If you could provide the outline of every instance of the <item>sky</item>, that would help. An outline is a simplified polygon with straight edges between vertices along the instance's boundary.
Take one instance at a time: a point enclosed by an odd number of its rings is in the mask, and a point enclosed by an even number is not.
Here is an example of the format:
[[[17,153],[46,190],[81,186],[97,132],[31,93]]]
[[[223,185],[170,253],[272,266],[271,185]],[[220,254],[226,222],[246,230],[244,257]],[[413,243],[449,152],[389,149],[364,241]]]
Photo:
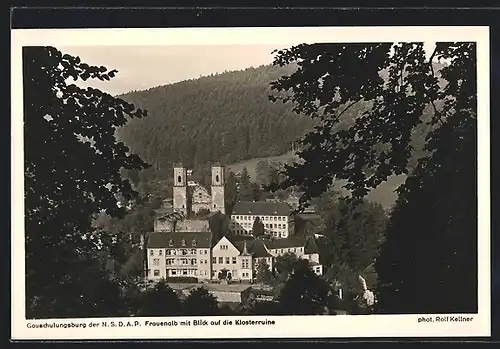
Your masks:
[[[91,86],[115,95],[129,92],[133,90],[142,90],[158,86],[226,71],[239,70],[272,63],[274,56],[271,52],[276,49],[289,48],[290,44],[278,45],[247,45],[210,45],[176,45],[154,46],[58,46],[59,51],[80,57],[83,62],[91,65],[104,66],[110,70],[117,69],[119,73],[109,81],[101,81],[94,79],[84,83],[77,83],[83,87]],[[426,44],[427,52],[431,44]]]
[[[124,93],[134,90],[142,90],[158,86],[226,71],[239,70],[272,63],[273,59],[272,51],[277,48],[284,48],[289,46],[265,45],[184,45],[180,46],[104,46],[57,47],[61,52],[80,57],[83,62],[91,65],[104,66],[110,70],[117,69],[119,73],[109,81],[91,81],[84,85],[98,88],[113,95]]]

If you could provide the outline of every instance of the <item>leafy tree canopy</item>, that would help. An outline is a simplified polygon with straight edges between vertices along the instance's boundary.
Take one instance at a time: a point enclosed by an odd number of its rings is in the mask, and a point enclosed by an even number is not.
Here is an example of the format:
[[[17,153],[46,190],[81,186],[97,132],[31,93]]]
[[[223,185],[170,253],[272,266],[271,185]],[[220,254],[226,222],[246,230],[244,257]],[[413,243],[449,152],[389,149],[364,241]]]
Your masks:
[[[165,280],[160,280],[151,287],[147,289],[141,294],[138,313],[139,316],[170,316],[181,315],[182,309],[181,301],[176,293],[170,288]]]
[[[296,63],[298,67],[297,71],[274,81],[271,88],[280,94],[270,96],[272,100],[292,101],[296,112],[318,120],[318,124],[299,141],[300,149],[298,153],[302,160],[298,163],[286,166],[287,178],[280,187],[298,186],[304,193],[301,199],[302,204],[326,191],[335,179],[347,180],[345,186],[355,198],[364,197],[370,188],[374,188],[392,175],[406,174],[413,147],[412,136],[416,128],[423,124],[428,128],[436,128],[449,113],[443,109],[438,110],[438,105],[450,106],[451,100],[440,94],[440,84],[433,65],[426,57],[422,43],[402,43],[364,44],[326,44],[300,45],[279,51],[273,64],[281,66]],[[470,45],[438,43],[432,55],[433,59],[447,59],[460,52],[470,50]],[[441,69],[441,76],[446,75],[446,70]],[[432,151],[434,147],[428,146],[426,150]],[[351,121],[347,124],[343,122],[346,118]]]
[[[399,198],[392,212],[386,238],[375,266],[379,278],[378,303],[379,311],[393,313],[477,312],[477,123],[476,48],[474,43],[438,43],[428,59],[421,43],[354,44],[344,45],[330,44],[302,45],[279,51],[274,64],[280,65],[297,62],[298,72],[273,82],[273,89],[282,92],[281,99],[294,101],[296,110],[318,120],[318,125],[302,139],[299,154],[303,161],[286,168],[287,178],[283,186],[298,185],[304,193],[301,199],[302,204],[326,191],[334,179],[347,180],[346,186],[355,198],[364,198],[368,189],[376,186],[393,174],[409,174],[406,182],[398,188]],[[424,152],[410,172],[409,163],[415,145],[411,137],[420,127],[426,134],[422,147]],[[352,122],[341,125],[340,121],[347,113],[354,113]],[[358,104],[364,104],[363,109],[355,109]]]
[[[309,267],[307,260],[301,260],[297,265],[292,274],[285,284],[280,294],[279,300],[281,309],[284,314],[291,315],[317,315],[324,314],[329,300],[330,288],[326,281],[315,274]]]
[[[217,298],[211,294],[203,287],[198,287],[198,288],[191,290],[189,294],[186,298],[183,303],[183,315],[190,316],[205,316],[218,315],[219,313]]]
[[[81,315],[80,309],[87,309],[87,315],[100,315],[102,308],[96,306],[94,293],[101,289],[100,283],[109,284],[109,280],[99,265],[99,251],[108,241],[92,227],[91,218],[102,210],[114,216],[125,211],[117,206],[116,196],[120,195],[131,200],[136,194],[129,182],[120,176],[120,169],[143,169],[149,166],[137,156],[130,153],[128,147],[116,141],[115,130],[132,118],[141,118],[147,114],[130,103],[93,88],[83,89],[68,81],[93,79],[110,80],[116,74],[116,70],[108,71],[105,67],[91,66],[82,62],[79,58],[64,54],[52,47],[24,47],[23,52],[25,183],[26,285],[27,317],[61,316],[67,314]],[[93,270],[95,278],[81,276]],[[92,280],[93,287],[85,283]]]

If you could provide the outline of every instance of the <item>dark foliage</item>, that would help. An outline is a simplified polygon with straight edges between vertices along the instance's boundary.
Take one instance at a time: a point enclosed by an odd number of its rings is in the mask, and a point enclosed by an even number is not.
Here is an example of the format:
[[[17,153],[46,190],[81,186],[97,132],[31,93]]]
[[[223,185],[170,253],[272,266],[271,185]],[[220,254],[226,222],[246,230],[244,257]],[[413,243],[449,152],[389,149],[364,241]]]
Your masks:
[[[409,174],[408,180],[399,188],[399,198],[392,215],[386,239],[376,266],[380,287],[378,291],[379,311],[393,313],[473,312],[477,310],[477,165],[476,150],[476,51],[473,43],[438,43],[428,60],[421,43],[381,44],[327,44],[301,45],[278,52],[275,65],[286,65],[294,61],[299,67],[296,72],[273,82],[273,89],[282,93],[280,99],[294,101],[296,111],[319,121],[318,125],[301,140],[299,155],[303,161],[285,168],[287,178],[279,187],[299,186],[304,193],[300,200],[303,205],[328,190],[334,179],[344,180],[354,199],[363,198],[367,192],[392,175]],[[351,122],[341,123],[347,117]],[[415,161],[416,149],[420,152]]]
[[[220,313],[218,306],[217,298],[210,294],[206,289],[202,287],[198,287],[198,288],[191,290],[189,294],[186,298],[183,303],[183,315],[190,316],[206,316],[219,315]]]
[[[115,315],[120,313],[121,290],[104,268],[101,257],[109,241],[92,226],[92,217],[103,210],[112,215],[123,214],[123,209],[118,208],[116,196],[120,195],[130,201],[136,194],[128,181],[119,176],[122,169],[143,169],[148,166],[121,142],[117,142],[114,135],[116,128],[125,125],[127,119],[144,117],[145,112],[122,100],[92,88],[82,89],[66,82],[69,78],[86,80],[90,78],[109,80],[116,74],[115,70],[108,71],[105,67],[89,66],[76,57],[69,56],[51,47],[24,47],[23,52],[24,123],[25,185],[26,281],[26,317],[78,317]]]

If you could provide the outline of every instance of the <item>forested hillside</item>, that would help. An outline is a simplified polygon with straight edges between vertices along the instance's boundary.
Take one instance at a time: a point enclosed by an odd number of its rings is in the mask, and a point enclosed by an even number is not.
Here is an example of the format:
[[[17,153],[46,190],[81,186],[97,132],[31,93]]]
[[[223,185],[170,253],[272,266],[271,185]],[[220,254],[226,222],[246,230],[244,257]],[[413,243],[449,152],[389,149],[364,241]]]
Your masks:
[[[292,68],[283,68],[271,66],[263,66],[240,71],[223,73],[141,91],[135,91],[119,97],[133,103],[136,107],[148,110],[148,117],[140,120],[132,120],[118,131],[118,136],[135,152],[162,171],[170,169],[173,163],[181,162],[190,168],[216,161],[226,164],[257,157],[263,157],[283,154],[290,150],[293,142],[307,131],[313,124],[310,119],[296,115],[291,110],[292,106],[273,103],[268,100],[270,82],[289,72]]]
[[[196,171],[205,170],[209,163],[217,161],[227,165],[255,158],[283,155],[290,151],[293,143],[313,127],[315,121],[292,112],[292,104],[272,103],[268,98],[270,91],[270,82],[284,75],[288,75],[296,69],[291,66],[283,67],[269,65],[261,67],[222,73],[140,91],[133,91],[120,97],[140,108],[149,111],[146,118],[130,120],[126,125],[118,130],[117,137],[125,142],[132,150],[155,167],[148,173],[157,179],[170,180],[172,164],[180,162]],[[343,125],[349,125],[364,112],[365,106],[362,102],[349,109],[341,118]],[[415,155],[421,154],[421,147],[428,129],[423,125],[414,134]],[[430,106],[427,113],[431,115]],[[414,158],[410,165],[415,163]]]

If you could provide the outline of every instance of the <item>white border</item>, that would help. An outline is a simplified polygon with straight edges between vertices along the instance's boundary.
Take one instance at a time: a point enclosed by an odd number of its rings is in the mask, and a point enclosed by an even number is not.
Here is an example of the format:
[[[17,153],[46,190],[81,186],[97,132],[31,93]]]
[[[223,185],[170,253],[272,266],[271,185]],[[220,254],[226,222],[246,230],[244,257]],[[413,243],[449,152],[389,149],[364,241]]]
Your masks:
[[[221,28],[171,29],[90,29],[58,30],[13,30],[11,34],[12,138],[12,234],[12,338],[17,340],[26,339],[67,339],[136,339],[233,338],[370,337],[417,337],[490,336],[490,225],[489,122],[489,27],[338,27],[296,28]],[[27,321],[25,317],[24,291],[25,287],[23,181],[23,139],[22,46],[32,45],[71,46],[136,46],[171,45],[276,44],[276,49],[302,43],[323,42],[390,42],[395,41],[418,41],[422,42],[453,41],[477,41],[478,93],[478,144],[479,290],[479,313],[469,322],[418,323],[418,315],[321,316],[249,317],[239,318],[244,320],[273,319],[277,324],[269,326],[217,326],[135,327],[95,328],[89,327],[90,323],[137,320],[143,325],[146,318],[118,319],[76,319]],[[27,329],[27,323],[68,323],[72,322],[87,323],[87,328],[59,328]],[[179,323],[182,318],[175,318]]]

